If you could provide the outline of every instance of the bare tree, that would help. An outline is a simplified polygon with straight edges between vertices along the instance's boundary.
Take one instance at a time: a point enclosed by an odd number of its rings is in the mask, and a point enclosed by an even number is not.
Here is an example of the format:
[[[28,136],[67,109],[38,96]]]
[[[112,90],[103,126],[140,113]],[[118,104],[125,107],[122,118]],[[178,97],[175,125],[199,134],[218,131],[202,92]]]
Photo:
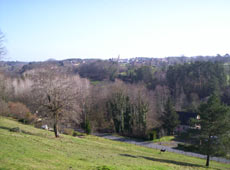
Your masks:
[[[4,36],[2,32],[1,31],[0,29],[0,58],[2,58],[2,57],[5,53],[5,49],[3,45]]]
[[[56,73],[47,73],[47,72],[40,75],[40,79],[36,80],[35,85],[34,83],[33,93],[35,97],[36,104],[40,105],[39,106],[39,111],[43,113],[43,117],[44,116],[50,117],[53,121],[53,125],[55,136],[55,137],[59,137],[58,125],[63,118],[70,117],[70,115],[76,115],[76,110],[79,110],[79,106],[77,103],[81,94],[82,89],[84,83],[88,83],[80,80],[82,79],[78,76],[57,75]]]
[[[147,137],[148,131],[158,126],[157,118],[156,103],[154,99],[154,93],[147,90],[144,84],[126,84],[121,81],[117,80],[114,83],[107,87],[111,91],[107,96],[106,106],[108,115],[106,120],[113,120],[111,121],[114,126],[114,130],[119,133],[121,133],[124,135],[131,135],[137,137]]]
[[[106,108],[106,103],[110,94],[112,90],[109,82],[105,82],[102,84],[98,84],[91,87],[90,97],[88,97],[88,112],[89,110],[88,116],[90,120],[91,128],[92,126],[93,130],[96,130],[104,132],[109,132],[113,131],[113,125],[109,120],[107,116],[108,116]]]

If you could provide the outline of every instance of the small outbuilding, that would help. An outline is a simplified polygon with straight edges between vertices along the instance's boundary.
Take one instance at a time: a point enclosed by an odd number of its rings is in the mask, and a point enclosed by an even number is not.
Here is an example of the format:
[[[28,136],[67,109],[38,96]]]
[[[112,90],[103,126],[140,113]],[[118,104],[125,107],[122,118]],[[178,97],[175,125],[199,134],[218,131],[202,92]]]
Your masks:
[[[180,125],[177,127],[176,127],[175,131],[181,133],[181,132],[185,132],[189,129],[194,128],[199,128],[199,126],[197,125],[194,127],[192,127],[190,123],[191,119],[200,119],[200,116],[196,113],[190,112],[186,112],[178,111],[177,113],[179,116]]]

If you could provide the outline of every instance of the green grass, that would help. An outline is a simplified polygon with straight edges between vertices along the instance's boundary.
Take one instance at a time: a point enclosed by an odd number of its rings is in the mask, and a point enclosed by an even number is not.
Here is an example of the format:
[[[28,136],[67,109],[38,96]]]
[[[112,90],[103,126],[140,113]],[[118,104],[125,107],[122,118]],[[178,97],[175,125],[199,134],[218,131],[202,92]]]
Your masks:
[[[154,139],[153,142],[167,142],[171,141],[176,137],[172,136],[165,136],[159,139]]]
[[[102,81],[92,80],[90,80],[90,83],[93,85],[97,85],[101,83],[102,83]]]
[[[13,120],[6,118],[0,117],[0,170],[13,169],[58,169],[63,170],[67,169],[86,170],[160,170],[173,170],[171,169],[183,170],[206,169],[204,165],[205,164],[205,160],[173,153],[165,152],[166,153],[161,153],[157,150],[147,148],[130,144],[113,141],[89,135],[81,138],[63,135],[59,138],[54,138],[54,134],[51,132],[35,128],[31,126],[21,124]],[[212,161],[209,170],[214,169],[223,170],[230,169],[230,164],[223,164]],[[19,127],[23,131],[20,133],[14,132],[10,132],[9,129],[15,127]]]

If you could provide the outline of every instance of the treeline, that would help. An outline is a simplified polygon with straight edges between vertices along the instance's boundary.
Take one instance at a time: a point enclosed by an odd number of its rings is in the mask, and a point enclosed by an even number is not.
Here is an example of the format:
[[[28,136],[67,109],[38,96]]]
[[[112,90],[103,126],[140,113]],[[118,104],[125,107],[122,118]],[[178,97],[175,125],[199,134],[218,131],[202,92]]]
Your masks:
[[[110,80],[114,80],[117,78],[127,83],[134,84],[143,83],[148,89],[153,91],[160,86],[166,86],[170,91],[170,96],[174,99],[177,106],[177,110],[194,110],[196,107],[196,102],[204,99],[209,96],[215,91],[219,93],[224,94],[223,90],[229,85],[228,78],[229,80],[229,67],[228,63],[214,62],[198,62],[173,65],[166,67],[156,67],[144,65],[137,66],[128,64],[124,65],[118,63],[105,61],[98,61],[89,64],[85,64],[78,68],[77,71],[81,76],[89,78],[95,81]]]
[[[153,130],[157,131],[159,136],[165,134],[171,130],[165,128],[165,122],[162,117],[167,109],[166,105],[169,98],[176,111],[189,111],[196,112],[201,102],[206,101],[211,94],[218,93],[221,97],[222,101],[228,104],[230,100],[229,89],[229,65],[217,62],[201,62],[189,63],[160,68],[144,65],[137,66],[133,65],[122,65],[116,62],[104,61],[94,61],[87,63],[83,63],[74,68],[63,70],[61,65],[52,65],[52,67],[40,67],[24,69],[19,77],[9,77],[2,75],[1,95],[3,103],[9,108],[11,104],[8,102],[19,102],[27,107],[32,114],[43,121],[41,124],[47,124],[57,130],[55,134],[58,137],[58,130],[62,131],[66,128],[76,129],[81,128],[86,129],[86,127],[92,131],[109,132],[115,132],[124,135],[145,138],[149,138],[152,134]]]
[[[118,64],[115,62],[106,61],[98,60],[98,61],[81,64],[80,67],[76,68],[75,72],[78,73],[82,77],[89,78],[90,80],[99,81],[107,80],[114,81],[117,76],[118,72],[118,68],[119,68]]]
[[[121,81],[117,80],[113,82],[102,82],[93,86],[89,80],[76,75],[69,75],[55,72],[57,70],[47,69],[48,70],[38,69],[28,71],[20,78],[7,78],[8,85],[3,85],[1,89],[13,95],[10,95],[7,100],[4,100],[8,108],[12,106],[12,102],[17,103],[19,112],[14,114],[20,114],[20,116],[12,116],[22,121],[24,119],[24,123],[36,123],[36,121],[27,122],[26,116],[31,113],[34,115],[33,119],[41,119],[43,124],[47,124],[54,129],[56,138],[59,136],[59,131],[63,132],[67,128],[77,129],[81,128],[85,129],[90,127],[89,131],[114,132],[129,136],[147,138],[149,129],[157,128],[160,124],[160,120],[158,120],[157,104],[156,93],[154,92],[150,92],[143,84],[127,84]],[[2,113],[0,114],[7,116],[11,116],[11,114]],[[3,88],[7,86],[8,90]],[[26,109],[23,108],[25,104]]]
[[[97,132],[103,132],[117,133],[125,136],[150,139],[167,135],[174,135],[175,129],[180,123],[177,111],[194,112],[199,114],[200,119],[193,119],[190,126],[199,127],[190,129],[189,136],[189,140],[193,140],[193,144],[199,152],[207,155],[207,167],[209,164],[209,156],[226,156],[229,152],[229,126],[230,100],[230,78],[229,56],[218,56],[208,61],[202,61],[190,62],[185,58],[176,58],[172,59],[167,63],[162,60],[158,65],[154,66],[150,63],[131,63],[127,64],[110,61],[93,60],[89,62],[75,61],[50,61],[43,63],[30,63],[27,65],[14,66],[10,67],[3,65],[2,73],[0,75],[0,115],[12,117],[23,123],[32,124],[39,128],[43,125],[47,125],[54,131],[55,137],[59,137],[59,133],[66,133],[72,135],[77,135],[76,130],[84,129],[86,133]]]
[[[171,96],[172,96],[178,106],[180,110],[185,110],[184,109],[193,111],[197,108],[197,104],[201,101],[205,100],[205,99],[215,92],[221,95],[224,93],[224,89],[228,84],[228,74],[227,70],[222,63],[202,62],[195,62],[195,63],[180,65],[170,66],[166,72],[166,76],[167,86],[169,87]]]

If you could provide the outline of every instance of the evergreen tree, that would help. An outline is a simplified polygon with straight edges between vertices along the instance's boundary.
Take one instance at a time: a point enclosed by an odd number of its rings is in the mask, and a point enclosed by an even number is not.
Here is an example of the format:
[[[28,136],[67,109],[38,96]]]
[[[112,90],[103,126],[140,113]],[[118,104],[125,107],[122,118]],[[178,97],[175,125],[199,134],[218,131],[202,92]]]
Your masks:
[[[163,128],[167,130],[167,133],[168,135],[172,135],[176,126],[178,126],[180,122],[179,120],[179,116],[176,112],[174,108],[170,99],[168,99],[166,104],[164,110],[162,117],[163,124]]]
[[[225,138],[229,138],[230,130],[230,113],[229,115],[230,108],[225,105],[221,104],[220,100],[218,96],[214,94],[209,99],[207,103],[204,103],[200,105],[199,109],[199,113],[200,119],[193,120],[193,123],[200,126],[201,127],[196,134],[198,141],[199,139],[198,145],[200,149],[203,154],[207,155],[206,166],[209,166],[209,162],[210,156],[216,155],[220,153],[221,152],[225,152],[229,149],[226,145],[226,141],[230,141]]]
[[[138,98],[138,99],[135,107],[137,111],[138,117],[137,115],[137,120],[136,120],[137,122],[139,133],[145,135],[146,130],[147,126],[146,118],[147,116],[147,112],[149,111],[149,107],[147,103],[143,101],[143,100],[140,95],[139,93]]]
[[[124,126],[125,132],[126,130],[128,134],[132,134],[133,122],[133,106],[130,102],[130,99],[127,95],[126,98],[126,106],[124,114]]]
[[[107,109],[108,113],[112,116],[113,122],[114,122],[115,130],[117,133],[123,133],[124,131],[124,113],[126,109],[126,99],[125,95],[121,92],[120,92],[113,94],[112,98],[107,102]]]
[[[140,137],[141,137],[145,136],[147,127],[146,117],[147,119],[147,113],[149,110],[149,105],[142,99],[140,95],[139,94],[136,100],[137,101],[131,101],[130,97],[122,92],[118,92],[113,94],[109,100],[107,101],[106,108],[109,115],[112,119],[114,124],[115,131],[118,133],[125,135],[134,135]]]

